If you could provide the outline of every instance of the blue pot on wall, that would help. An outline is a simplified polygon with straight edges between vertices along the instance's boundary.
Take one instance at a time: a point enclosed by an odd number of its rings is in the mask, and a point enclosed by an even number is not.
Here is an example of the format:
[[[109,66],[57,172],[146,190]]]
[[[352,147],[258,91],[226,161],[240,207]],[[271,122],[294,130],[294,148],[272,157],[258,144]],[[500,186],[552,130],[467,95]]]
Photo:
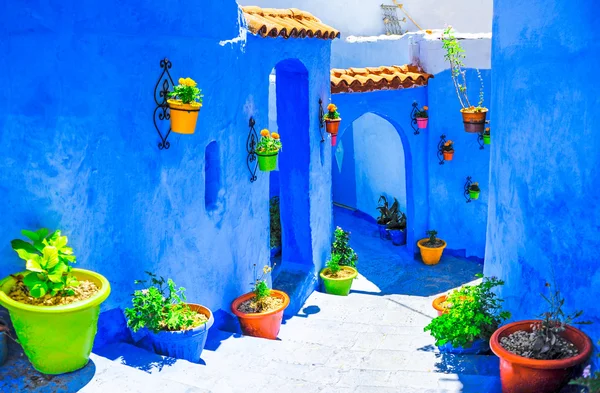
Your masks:
[[[458,354],[480,354],[484,353],[489,352],[490,348],[489,345],[489,341],[484,340],[480,339],[476,339],[473,343],[471,347],[467,348],[460,346],[455,348],[451,343],[447,343],[441,346],[438,346],[439,351],[443,353]]]
[[[404,230],[391,230],[387,231],[391,234],[392,243],[397,246],[404,245],[406,244],[406,231]]]

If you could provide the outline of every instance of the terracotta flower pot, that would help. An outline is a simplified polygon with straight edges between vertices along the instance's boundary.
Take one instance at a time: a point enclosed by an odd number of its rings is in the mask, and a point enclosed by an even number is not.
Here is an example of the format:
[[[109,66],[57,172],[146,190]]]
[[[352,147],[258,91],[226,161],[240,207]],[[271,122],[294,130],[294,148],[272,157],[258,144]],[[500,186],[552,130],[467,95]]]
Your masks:
[[[453,158],[454,151],[453,150],[451,151],[443,151],[443,156],[445,161],[451,161]]]
[[[486,118],[488,109],[484,107],[481,112],[472,112],[465,109],[461,109],[465,131],[469,133],[480,133],[484,131]]]
[[[337,119],[329,120],[325,120],[326,126],[326,132],[330,134],[331,134],[331,145],[335,147],[337,140],[337,135],[339,130],[339,126],[341,121],[341,118]]]
[[[195,106],[188,104],[184,104],[176,100],[167,100],[170,109],[171,131],[176,133],[185,134],[192,134],[194,133],[199,112],[202,104],[199,104]]]
[[[290,300],[288,295],[284,292],[276,290],[271,290],[271,296],[278,297],[283,299],[283,305],[278,309],[273,311],[261,313],[245,313],[238,311],[239,305],[245,301],[251,299],[256,295],[252,292],[248,293],[239,297],[232,302],[231,309],[234,314],[238,317],[243,334],[250,336],[275,340],[280,330],[284,310],[289,304]]]
[[[275,170],[277,166],[278,151],[271,151],[269,152],[256,152],[258,159],[258,163],[260,171],[269,172]]]
[[[447,300],[447,296],[445,295],[441,295],[433,300],[432,304],[433,308],[437,311],[439,317],[440,316],[447,312],[447,308],[443,306],[443,303]]]
[[[443,244],[441,247],[436,248],[432,248],[424,246],[423,243],[427,242],[430,238],[426,238],[419,240],[417,244],[420,250],[420,252],[423,262],[427,265],[433,265],[438,264],[440,260],[444,250],[446,246],[446,242],[442,240]]]
[[[576,346],[579,352],[578,356],[557,360],[541,360],[525,358],[508,351],[500,345],[500,339],[520,330],[532,332],[531,325],[537,320],[527,320],[511,323],[499,328],[492,336],[490,340],[491,349],[500,359],[500,375],[503,393],[554,393],[560,391],[568,382],[580,372],[583,365],[590,357],[592,350],[592,343],[587,335],[574,327],[568,326],[561,336]]]
[[[417,124],[417,126],[419,129],[423,129],[427,128],[428,122],[428,118],[416,118]]]

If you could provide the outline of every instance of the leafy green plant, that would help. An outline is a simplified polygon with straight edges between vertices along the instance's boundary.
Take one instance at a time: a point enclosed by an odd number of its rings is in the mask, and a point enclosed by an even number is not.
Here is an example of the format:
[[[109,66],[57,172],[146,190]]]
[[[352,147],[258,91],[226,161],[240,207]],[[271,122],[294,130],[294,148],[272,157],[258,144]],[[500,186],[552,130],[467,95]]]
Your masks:
[[[279,151],[282,147],[279,134],[275,132],[271,133],[268,129],[264,129],[260,132],[261,138],[256,146],[256,151],[263,153],[271,153]]]
[[[480,83],[479,101],[477,107],[471,105],[468,96],[465,65],[463,61],[466,58],[464,50],[455,36],[451,26],[444,31],[442,36],[443,48],[446,52],[445,59],[450,63],[451,75],[459,101],[463,109],[473,112],[480,112],[486,107],[483,107],[484,97],[484,88],[483,79],[478,69],[477,72]]]
[[[168,97],[173,98],[180,101],[184,104],[188,104],[198,106],[202,103],[203,96],[195,81],[190,78],[180,78],[178,81],[179,85],[174,87],[173,92],[168,92]]]
[[[273,248],[281,246],[281,230],[280,207],[280,201],[279,196],[273,196],[270,200],[270,238],[270,247]]]
[[[415,115],[416,118],[428,118],[428,106],[424,106],[421,108],[417,108]]]
[[[335,120],[340,119],[340,115],[338,111],[337,110],[337,106],[332,103],[330,103],[327,108],[328,111],[325,114],[323,119],[326,120]]]
[[[332,259],[335,254],[340,256],[339,264],[342,266],[349,266],[355,268],[358,258],[358,256],[353,249],[349,246],[350,232],[344,230],[339,226],[334,230],[334,235],[335,239],[332,246]]]
[[[573,380],[568,383],[571,385],[576,385],[581,386],[587,388],[588,393],[600,393],[600,371],[596,371],[592,376],[589,368],[592,366],[587,366],[584,371],[582,376]],[[600,357],[600,354],[597,355]]]
[[[445,313],[433,319],[430,324],[425,327],[423,331],[428,331],[436,340],[436,345],[441,346],[449,342],[455,348],[459,347],[470,348],[476,339],[488,340],[501,323],[510,317],[510,313],[501,309],[502,300],[491,290],[495,287],[502,286],[504,282],[494,277],[490,278],[485,277],[479,284],[471,286],[464,286],[452,292],[447,298],[446,302],[448,306]]]
[[[340,271],[341,269],[340,262],[341,258],[342,258],[340,254],[332,254],[331,258],[327,263],[326,265],[330,272],[332,276],[336,276]]]
[[[51,233],[45,227],[36,231],[22,230],[22,234],[33,242],[31,243],[18,239],[11,240],[12,249],[16,251],[20,258],[26,261],[26,269],[30,272],[23,278],[23,282],[32,297],[39,298],[49,294],[53,296],[59,295],[64,296],[75,294],[72,288],[78,286],[79,282],[71,272],[71,264],[75,263],[76,259],[72,249],[67,246],[68,240],[67,236],[61,236],[61,231],[57,230]]]
[[[185,303],[186,300],[184,287],[177,288],[172,279],[167,280],[150,272],[146,272],[150,279],[151,286],[134,292],[132,300],[133,308],[125,308],[125,314],[128,326],[135,332],[145,327],[152,332],[186,330],[200,325],[205,322],[198,313],[192,310]],[[134,280],[135,284],[146,284],[147,280]]]
[[[478,182],[473,182],[469,187],[469,191],[478,192],[480,192],[480,188],[478,184]]]
[[[266,300],[271,296],[271,290],[268,285],[266,279],[268,275],[272,272],[272,267],[265,265],[262,270],[262,274],[258,277],[255,270],[255,280],[253,284],[253,291],[255,296],[254,300],[256,304],[257,312],[261,312],[262,310],[267,308]],[[253,268],[256,270],[256,263]]]
[[[453,152],[454,150],[454,146],[453,148],[454,142],[451,140],[447,140],[442,147],[442,151],[449,152]]]

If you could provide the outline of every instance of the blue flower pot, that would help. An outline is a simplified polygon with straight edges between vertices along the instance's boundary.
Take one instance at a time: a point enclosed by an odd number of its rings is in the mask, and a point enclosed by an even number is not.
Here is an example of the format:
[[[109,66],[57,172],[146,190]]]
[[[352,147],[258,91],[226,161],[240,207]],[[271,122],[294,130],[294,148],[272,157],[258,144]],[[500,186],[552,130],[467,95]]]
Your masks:
[[[406,244],[406,231],[400,230],[391,230],[387,231],[391,234],[392,243],[397,246],[403,245]]]
[[[8,354],[7,339],[6,333],[4,331],[0,331],[0,365],[1,367],[6,360]]]
[[[443,353],[460,354],[479,354],[489,352],[490,348],[489,345],[489,341],[485,341],[481,339],[476,339],[473,343],[471,347],[467,348],[460,346],[455,348],[451,343],[447,343],[441,346],[438,346],[439,351]]]
[[[391,239],[390,233],[389,232],[386,228],[386,225],[378,224],[377,225],[379,230],[379,234],[381,239],[387,240]]]

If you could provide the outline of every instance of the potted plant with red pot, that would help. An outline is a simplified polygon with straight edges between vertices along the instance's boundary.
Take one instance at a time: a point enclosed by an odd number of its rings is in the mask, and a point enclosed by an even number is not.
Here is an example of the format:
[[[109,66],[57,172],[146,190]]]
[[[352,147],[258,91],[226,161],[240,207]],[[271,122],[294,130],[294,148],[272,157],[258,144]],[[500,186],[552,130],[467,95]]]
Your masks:
[[[253,291],[236,298],[231,305],[231,310],[238,318],[242,332],[245,335],[275,340],[280,330],[284,310],[288,307],[290,301],[289,297],[285,292],[272,289],[269,288],[266,279],[273,269],[268,266],[264,266],[261,276],[257,276],[253,285]]]
[[[417,126],[419,129],[423,129],[427,128],[428,122],[428,106],[423,106],[421,109],[417,108],[415,113],[415,117],[417,122]]]
[[[378,201],[379,205],[377,209],[381,215],[377,218],[377,224],[379,232],[380,239],[391,239],[391,235],[386,229],[387,225],[391,219],[391,213],[389,204],[386,195],[381,195]]]
[[[479,101],[476,106],[472,105],[469,99],[467,87],[465,66],[463,62],[465,58],[464,50],[454,35],[451,25],[444,32],[442,36],[443,45],[443,49],[446,50],[445,59],[449,62],[451,70],[451,75],[458,98],[462,108],[461,111],[465,131],[469,133],[480,133],[484,131],[488,109],[483,106],[484,100],[484,88],[483,79],[478,69],[477,73],[480,83]]]
[[[446,161],[450,161],[453,159],[454,151],[454,142],[451,140],[447,140],[442,147],[442,151],[444,160]]]
[[[261,137],[256,147],[256,152],[258,159],[259,169],[262,171],[269,172],[275,170],[277,166],[277,160],[278,154],[282,147],[279,134],[275,132],[271,133],[268,129],[263,129],[260,133]]]
[[[167,94],[171,98],[167,100],[170,109],[171,131],[182,134],[194,134],[199,112],[202,105],[202,100],[203,96],[195,81],[190,78],[179,78],[179,85],[174,87],[174,91]]]
[[[334,146],[336,145],[337,136],[339,129],[339,127],[341,120],[340,114],[338,113],[336,105],[330,103],[327,108],[327,112],[325,114],[323,119],[326,124],[326,132],[331,135],[331,145]]]
[[[569,315],[563,311],[564,300],[558,290],[551,291],[548,297],[542,295],[548,304],[548,310],[541,315],[541,319],[520,321],[508,324],[499,328],[492,336],[490,340],[491,349],[500,359],[500,376],[502,384],[503,393],[553,393],[558,392],[574,377],[580,373],[584,363],[589,359],[592,351],[592,344],[588,336],[580,330],[570,326],[574,324],[590,323],[577,321],[582,314],[581,310]],[[546,283],[546,287],[550,288],[550,284]]]
[[[185,288],[177,288],[172,279],[167,280],[150,272],[145,272],[149,275],[151,286],[134,292],[132,300],[133,307],[124,309],[128,327],[132,330],[134,341],[158,354],[176,358],[181,358],[194,363],[200,363],[201,355],[206,342],[208,331],[214,323],[213,315],[210,309],[198,304],[186,303]],[[136,280],[135,284],[146,284],[146,280]]]

